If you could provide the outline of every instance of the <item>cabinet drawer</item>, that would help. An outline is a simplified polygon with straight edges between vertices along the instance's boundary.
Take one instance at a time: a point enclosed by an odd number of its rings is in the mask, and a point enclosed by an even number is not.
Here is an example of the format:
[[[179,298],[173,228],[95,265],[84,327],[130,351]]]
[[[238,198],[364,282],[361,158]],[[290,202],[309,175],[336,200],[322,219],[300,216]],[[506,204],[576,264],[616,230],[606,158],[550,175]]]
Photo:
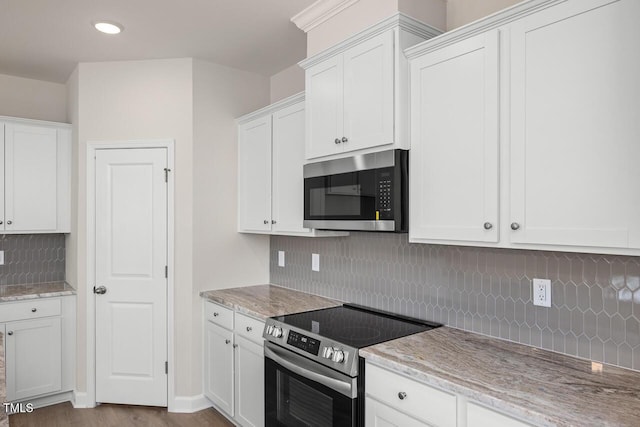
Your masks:
[[[205,319],[227,329],[232,330],[233,328],[233,310],[229,308],[221,306],[221,305],[206,301],[205,304]]]
[[[0,313],[0,322],[4,322],[53,316],[57,316],[61,314],[61,300],[56,298],[57,299],[37,299],[21,302],[2,303]]]
[[[236,333],[246,338],[259,344],[262,344],[263,340],[262,335],[264,328],[265,323],[261,321],[245,315],[239,313],[235,313],[235,333]]]
[[[365,384],[367,395],[392,407],[403,413],[417,418],[438,427],[455,427],[457,417],[456,396],[415,381],[403,376],[367,363],[365,372],[366,378]],[[405,398],[400,398],[401,393]]]

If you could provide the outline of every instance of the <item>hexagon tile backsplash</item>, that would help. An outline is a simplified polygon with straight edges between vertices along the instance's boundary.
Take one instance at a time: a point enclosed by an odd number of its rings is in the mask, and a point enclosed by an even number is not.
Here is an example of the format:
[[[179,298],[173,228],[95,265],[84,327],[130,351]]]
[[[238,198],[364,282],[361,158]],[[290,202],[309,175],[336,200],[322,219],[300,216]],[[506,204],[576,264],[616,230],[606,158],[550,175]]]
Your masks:
[[[29,284],[42,283],[65,280],[65,235],[56,234],[12,235],[0,235],[0,250],[4,251],[4,265],[0,265],[0,285]]]
[[[272,283],[307,292],[424,319],[437,321],[450,326],[592,360],[640,370],[640,257],[631,257],[538,251],[429,245],[408,243],[407,234],[352,233],[350,237],[317,239],[279,236],[271,236],[270,277]],[[552,280],[552,308],[533,306],[530,282],[534,277]],[[320,272],[311,271],[311,253],[320,253]],[[285,268],[277,266],[279,249],[285,251]]]

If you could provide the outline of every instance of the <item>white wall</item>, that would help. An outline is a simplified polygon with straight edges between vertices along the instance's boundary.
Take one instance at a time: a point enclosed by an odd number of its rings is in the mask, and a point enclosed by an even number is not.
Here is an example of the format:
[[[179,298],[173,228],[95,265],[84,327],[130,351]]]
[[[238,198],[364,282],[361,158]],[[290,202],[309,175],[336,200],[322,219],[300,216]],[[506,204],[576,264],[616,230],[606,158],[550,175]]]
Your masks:
[[[270,104],[305,90],[305,77],[304,70],[296,64],[295,64],[270,77]]]
[[[451,30],[506,8],[522,1],[523,0],[484,0],[480,1],[476,0],[447,0],[447,30]]]
[[[237,234],[237,142],[235,118],[269,104],[269,78],[199,60],[193,60],[194,141],[193,150],[193,291],[187,296],[192,307],[191,322],[187,330],[178,330],[180,334],[192,335],[189,347],[193,349],[188,365],[191,375],[179,381],[190,379],[189,390],[194,394],[201,393],[202,375],[201,371],[203,350],[201,346],[202,320],[201,310],[202,300],[197,294],[203,290],[269,283],[269,236]],[[179,392],[187,393],[183,383]]]
[[[67,90],[64,84],[55,83],[18,77],[0,74],[0,116],[10,116],[60,122],[67,122]]]

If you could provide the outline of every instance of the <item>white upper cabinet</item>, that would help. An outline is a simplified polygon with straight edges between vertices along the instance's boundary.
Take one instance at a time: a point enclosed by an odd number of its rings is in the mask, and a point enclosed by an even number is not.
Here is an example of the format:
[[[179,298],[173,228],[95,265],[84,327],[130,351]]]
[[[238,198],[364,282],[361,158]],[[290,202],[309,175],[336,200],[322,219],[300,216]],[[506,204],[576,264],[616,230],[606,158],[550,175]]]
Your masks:
[[[511,95],[511,165],[510,220],[517,229],[510,232],[509,241],[520,244],[544,244],[612,248],[640,248],[640,128],[639,123],[640,77],[640,27],[637,22],[640,17],[640,4],[637,0],[603,1],[570,1],[513,23],[510,29]]]
[[[429,240],[450,240],[484,242],[497,242],[499,226],[498,185],[499,174],[498,95],[498,31],[491,31],[434,51],[415,59],[411,64],[411,131],[412,147],[410,157],[410,237],[412,241]]]
[[[338,157],[354,151],[371,151],[394,148],[409,148],[406,133],[408,84],[407,61],[402,53],[402,49],[437,35],[439,31],[403,15],[395,15],[390,18],[301,63],[306,75],[306,159],[313,159],[329,156]]]
[[[349,233],[317,231],[303,227],[304,206],[303,177],[305,118],[304,94],[298,94],[238,119],[238,231],[250,233],[275,234],[306,236],[331,236],[346,235]]]
[[[46,123],[24,120],[13,120],[9,118],[0,118],[0,149],[0,184],[4,181],[4,185],[0,185],[0,232],[7,233],[53,233],[70,231],[70,182],[71,142],[69,125]]]
[[[411,65],[411,154],[410,241],[418,242],[634,255],[640,255],[640,169],[636,165],[640,156],[638,106],[640,95],[640,57],[632,52],[638,51],[640,2],[633,0],[531,0],[407,50]]]

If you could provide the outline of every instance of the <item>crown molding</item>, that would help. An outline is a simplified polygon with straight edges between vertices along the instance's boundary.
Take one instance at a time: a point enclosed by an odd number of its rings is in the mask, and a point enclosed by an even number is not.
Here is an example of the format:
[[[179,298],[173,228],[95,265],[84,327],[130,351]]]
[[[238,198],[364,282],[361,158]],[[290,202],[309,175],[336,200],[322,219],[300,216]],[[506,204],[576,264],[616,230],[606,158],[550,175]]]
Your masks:
[[[277,111],[290,106],[298,103],[304,101],[305,97],[305,92],[301,92],[283,99],[260,109],[247,114],[240,117],[236,119],[236,123],[239,125],[267,115],[272,114]]]
[[[42,120],[25,118],[6,116],[0,116],[0,121],[4,122],[21,123],[19,124],[46,126],[61,128],[67,128],[71,129],[73,125],[69,123],[48,121]]]
[[[359,1],[360,0],[318,0],[291,18],[291,21],[300,29],[306,33],[312,29],[326,21]]]
[[[429,39],[442,34],[442,31],[412,18],[400,12],[398,12],[370,27],[323,51],[298,63],[304,70],[327,59],[343,52],[350,48],[389,30],[394,28],[398,28],[409,33],[416,35],[425,39]]]

